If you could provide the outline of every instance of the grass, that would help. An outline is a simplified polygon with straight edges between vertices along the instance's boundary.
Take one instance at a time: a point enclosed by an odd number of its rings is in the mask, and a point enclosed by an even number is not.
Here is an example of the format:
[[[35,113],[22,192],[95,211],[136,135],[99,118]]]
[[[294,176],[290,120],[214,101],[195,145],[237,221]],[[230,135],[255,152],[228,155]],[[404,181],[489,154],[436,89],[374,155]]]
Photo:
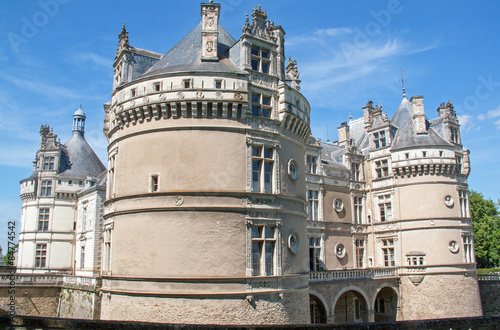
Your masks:
[[[484,268],[480,269],[477,269],[477,274],[480,275],[489,275],[491,271],[491,273],[493,273],[500,272],[500,268]]]

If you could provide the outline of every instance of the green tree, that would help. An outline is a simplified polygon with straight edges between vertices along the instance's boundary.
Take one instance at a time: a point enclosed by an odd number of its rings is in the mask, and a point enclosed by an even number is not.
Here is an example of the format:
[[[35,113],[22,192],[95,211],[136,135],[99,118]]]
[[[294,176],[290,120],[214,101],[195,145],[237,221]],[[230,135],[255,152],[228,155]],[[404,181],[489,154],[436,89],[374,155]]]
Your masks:
[[[13,266],[13,255],[17,249],[18,248],[18,244],[16,244],[13,249],[8,249],[6,254],[3,256],[4,266]]]
[[[478,268],[494,268],[500,266],[500,215],[496,204],[491,200],[487,199],[480,193],[474,191],[470,191],[470,206],[473,225],[474,243],[477,265]]]

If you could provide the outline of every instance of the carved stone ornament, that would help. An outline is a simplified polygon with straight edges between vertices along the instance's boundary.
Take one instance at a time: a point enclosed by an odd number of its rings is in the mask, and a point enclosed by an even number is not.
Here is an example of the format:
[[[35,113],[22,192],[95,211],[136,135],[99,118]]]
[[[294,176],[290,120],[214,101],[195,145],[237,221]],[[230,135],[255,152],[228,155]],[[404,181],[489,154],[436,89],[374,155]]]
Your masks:
[[[124,107],[125,106],[121,105],[118,107],[118,111],[120,112],[123,111]]]
[[[346,251],[345,247],[342,243],[338,243],[335,247],[335,252],[336,256],[340,259],[345,257],[346,253]]]
[[[111,203],[105,206],[105,214],[113,212],[116,210],[116,205],[113,203]]]
[[[166,95],[162,93],[162,94],[159,95],[159,99],[162,101],[166,100]]]
[[[453,253],[457,253],[459,251],[459,247],[458,243],[454,240],[453,240],[449,242],[449,250]]]
[[[234,93],[234,99],[238,100],[238,101],[243,99],[243,97],[241,93]]]
[[[289,235],[288,242],[288,246],[291,252],[295,254],[297,253],[300,247],[300,239],[298,233],[295,231]]]
[[[450,195],[446,195],[448,196],[445,196],[444,201],[445,205],[449,207],[452,207],[454,205],[454,201],[452,197]]]
[[[216,21],[212,18],[211,18],[207,20],[207,25],[210,27],[214,26],[215,22]]]
[[[242,199],[242,205],[245,206],[251,206],[252,204],[251,200],[249,199],[251,198],[246,197]]]
[[[133,100],[131,101],[130,102],[131,107],[135,106],[135,100]]]
[[[213,41],[207,41],[206,46],[206,51],[210,53],[211,51],[212,53],[214,49],[214,45]]]
[[[200,98],[204,98],[204,93],[200,91],[199,90],[196,94],[196,97],[202,99]]]
[[[409,276],[410,281],[416,286],[417,286],[423,281],[424,277],[424,275],[419,275],[415,276]]]
[[[222,99],[223,97],[223,93],[221,92],[217,92],[216,91],[215,96],[217,99]]]
[[[289,160],[288,165],[288,174],[291,180],[296,181],[299,177],[299,168],[297,163],[293,158]]]
[[[180,99],[184,99],[184,93],[182,92],[178,92],[176,95],[177,98]]]
[[[149,97],[147,96],[146,95],[143,99],[143,103],[145,104],[149,103]]]
[[[176,206],[180,206],[182,205],[184,201],[182,196],[175,196],[174,199],[174,203]]]
[[[344,206],[343,201],[339,198],[335,198],[333,202],[333,206],[336,212],[341,212],[344,208]]]

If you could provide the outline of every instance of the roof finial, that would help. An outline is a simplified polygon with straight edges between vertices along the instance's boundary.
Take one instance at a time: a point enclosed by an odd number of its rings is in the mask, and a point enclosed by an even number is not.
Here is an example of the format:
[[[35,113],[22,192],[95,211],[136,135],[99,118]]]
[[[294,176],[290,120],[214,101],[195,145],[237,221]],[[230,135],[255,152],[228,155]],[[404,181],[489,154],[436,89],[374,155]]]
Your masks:
[[[401,67],[401,80],[403,93],[403,97],[406,98],[405,88],[404,83],[405,82],[403,74],[404,74],[404,72]]]
[[[350,111],[349,113],[349,119],[351,122],[352,119],[352,115]]]
[[[81,102],[79,108],[81,111],[82,107],[82,103]]]
[[[329,138],[328,125],[326,127],[327,138],[326,142],[329,142],[330,141]]]

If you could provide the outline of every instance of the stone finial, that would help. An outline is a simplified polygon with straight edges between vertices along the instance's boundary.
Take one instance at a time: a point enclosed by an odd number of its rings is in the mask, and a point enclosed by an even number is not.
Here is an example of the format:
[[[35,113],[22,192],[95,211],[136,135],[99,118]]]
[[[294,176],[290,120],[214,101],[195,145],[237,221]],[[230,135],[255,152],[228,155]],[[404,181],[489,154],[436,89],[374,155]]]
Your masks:
[[[128,33],[125,27],[125,23],[123,23],[122,29],[119,35],[118,34],[119,42],[115,59],[115,61],[124,50],[128,50],[130,49],[129,42]]]
[[[300,86],[299,86],[301,81],[299,78],[300,74],[297,67],[297,63],[296,60],[292,60],[289,56],[289,61],[286,67],[286,74],[289,75],[292,80],[292,87],[298,90],[300,90]]]
[[[250,34],[252,31],[251,27],[249,23],[249,17],[250,16],[246,15],[245,24],[242,29],[243,33]]]

